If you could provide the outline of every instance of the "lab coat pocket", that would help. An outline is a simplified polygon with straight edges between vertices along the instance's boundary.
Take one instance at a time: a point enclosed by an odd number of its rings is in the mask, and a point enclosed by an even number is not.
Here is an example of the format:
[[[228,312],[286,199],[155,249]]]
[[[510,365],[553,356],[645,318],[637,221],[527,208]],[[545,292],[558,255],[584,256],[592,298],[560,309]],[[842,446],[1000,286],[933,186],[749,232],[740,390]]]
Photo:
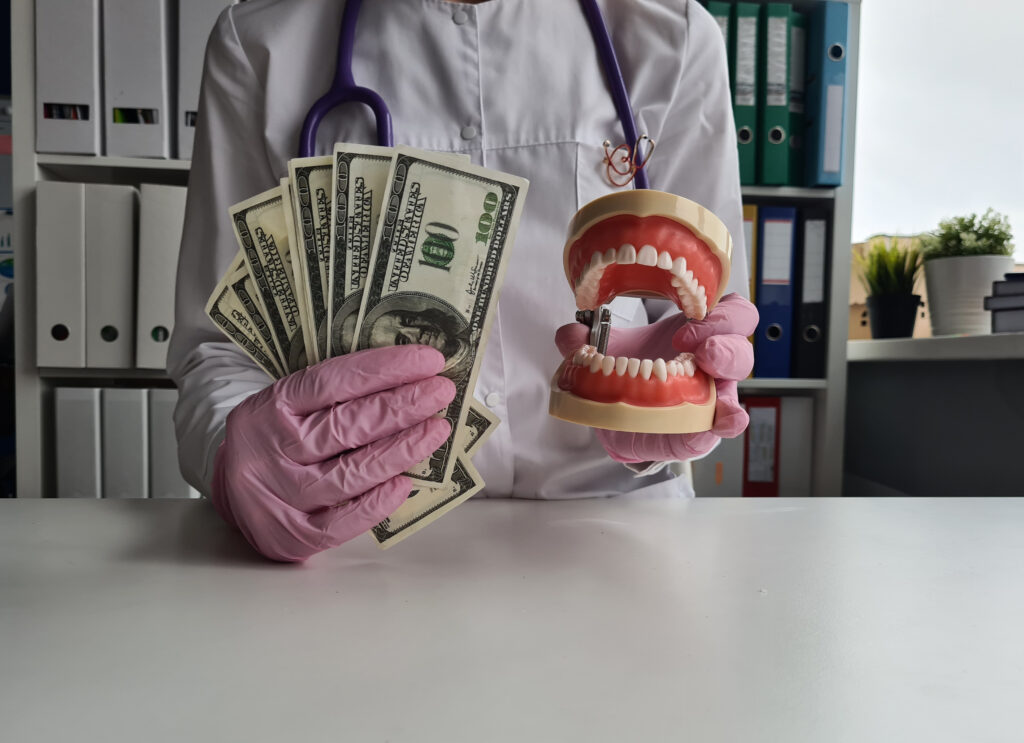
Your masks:
[[[597,198],[624,189],[613,185],[607,177],[605,161],[605,151],[603,145],[599,142],[594,143],[578,141],[576,144],[577,150],[576,177],[577,197],[577,209]]]
[[[614,186],[608,179],[604,162],[605,152],[603,144],[577,141],[576,181],[577,199],[577,210],[596,198],[624,189]],[[615,325],[619,327],[631,327],[647,323],[647,316],[641,299],[633,297],[619,297],[610,302],[610,309],[616,320]]]

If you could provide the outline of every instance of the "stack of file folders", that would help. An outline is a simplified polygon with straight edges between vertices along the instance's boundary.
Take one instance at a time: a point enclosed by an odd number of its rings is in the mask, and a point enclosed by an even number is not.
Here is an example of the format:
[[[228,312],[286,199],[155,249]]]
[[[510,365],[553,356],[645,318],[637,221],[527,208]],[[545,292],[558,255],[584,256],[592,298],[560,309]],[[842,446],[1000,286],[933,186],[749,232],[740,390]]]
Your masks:
[[[219,15],[234,0],[35,0],[36,152],[191,159],[205,46]]]
[[[171,389],[56,387],[53,394],[54,408],[56,495],[63,498],[196,498],[199,494],[183,479],[179,469],[173,415],[177,400],[177,390]]]
[[[710,0],[705,5],[720,27],[727,50],[742,185],[836,187],[843,182],[849,4],[827,0],[815,3],[808,13],[797,11],[791,3],[726,2]]]
[[[750,273],[750,295],[760,314],[760,320],[753,338],[755,355],[754,378],[824,378],[826,374],[828,324],[830,215],[826,209],[790,206],[748,205],[744,206],[744,234]]]
[[[993,295],[984,298],[984,307],[991,312],[991,328],[993,333],[1016,332],[1024,332],[1024,274],[1012,274],[1005,274],[1005,280],[993,282]]]

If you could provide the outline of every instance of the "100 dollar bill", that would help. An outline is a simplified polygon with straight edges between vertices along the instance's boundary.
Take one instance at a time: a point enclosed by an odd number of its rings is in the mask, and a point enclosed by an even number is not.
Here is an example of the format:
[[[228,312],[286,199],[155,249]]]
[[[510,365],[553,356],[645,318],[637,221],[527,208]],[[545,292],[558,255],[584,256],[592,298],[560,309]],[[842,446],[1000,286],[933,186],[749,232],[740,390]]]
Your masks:
[[[391,168],[356,329],[356,348],[367,348],[416,343],[434,346],[444,354],[447,363],[441,373],[456,383],[456,397],[442,413],[450,422],[452,435],[429,459],[406,473],[419,487],[438,487],[447,482],[461,449],[455,440],[464,425],[499,292],[529,183],[525,179],[468,164],[453,164],[449,158],[399,147]]]
[[[485,406],[476,402],[475,400],[471,400],[462,433],[459,439],[464,448],[466,458],[472,458],[486,440],[500,423],[500,419]]]
[[[296,253],[305,290],[303,311],[307,316],[312,343],[310,364],[328,358],[328,281],[330,241],[332,222],[331,182],[333,156],[291,159],[288,163],[293,212],[297,237]]]
[[[454,459],[454,464],[450,480],[440,487],[414,489],[404,503],[386,519],[375,526],[371,531],[380,548],[386,549],[422,529],[469,498],[484,487],[484,481],[467,456],[457,455]]]
[[[243,258],[239,254],[220,281],[208,301],[205,309],[206,313],[223,333],[240,348],[270,376],[275,379],[282,377],[283,373],[270,339],[270,330],[260,312],[251,299],[251,278],[245,267]]]
[[[329,355],[334,356],[347,354],[352,350],[363,289],[388,175],[394,156],[394,148],[345,143],[337,143],[333,151],[331,189],[333,208],[332,227],[329,250],[328,323],[329,337]]]
[[[425,527],[485,487],[483,479],[470,460],[500,423],[499,419],[487,409],[473,401],[470,406],[462,436],[459,440],[465,451],[457,457],[450,481],[439,488],[414,490],[403,504],[385,520],[375,526],[371,531],[379,546],[385,549]]]
[[[285,193],[279,186],[231,207],[230,214],[246,267],[251,275],[263,316],[271,330],[277,351],[285,372],[292,372],[307,366],[301,314],[296,288],[286,210],[291,208]]]

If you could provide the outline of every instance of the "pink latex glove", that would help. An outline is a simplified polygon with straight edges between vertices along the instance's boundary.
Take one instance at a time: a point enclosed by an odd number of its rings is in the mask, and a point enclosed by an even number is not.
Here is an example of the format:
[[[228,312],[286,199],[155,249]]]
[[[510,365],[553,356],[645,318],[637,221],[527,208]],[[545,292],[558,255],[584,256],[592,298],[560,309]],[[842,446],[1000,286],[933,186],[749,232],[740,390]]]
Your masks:
[[[688,434],[656,434],[623,432],[596,429],[597,437],[612,458],[623,463],[681,461],[703,455],[712,449],[720,439],[737,437],[746,427],[750,418],[738,402],[737,382],[749,375],[753,365],[753,349],[747,337],[752,334],[758,323],[758,313],[754,305],[736,293],[723,297],[703,320],[689,322],[682,313],[668,316],[653,324],[634,328],[612,329],[608,346],[608,355],[668,360],[681,352],[694,352],[697,365],[716,381],[717,402],[713,426],[710,431]],[[589,328],[579,322],[560,327],[556,334],[556,344],[563,356],[567,357],[589,341]]]
[[[447,439],[451,427],[446,420],[433,417],[454,399],[455,383],[437,375],[445,365],[443,354],[428,346],[408,345],[366,350],[328,360],[284,378],[240,403],[227,417],[226,436],[215,457],[212,501],[221,516],[238,528],[257,551],[274,560],[296,562],[355,537],[390,515],[411,493],[411,481],[401,473],[427,458]]]

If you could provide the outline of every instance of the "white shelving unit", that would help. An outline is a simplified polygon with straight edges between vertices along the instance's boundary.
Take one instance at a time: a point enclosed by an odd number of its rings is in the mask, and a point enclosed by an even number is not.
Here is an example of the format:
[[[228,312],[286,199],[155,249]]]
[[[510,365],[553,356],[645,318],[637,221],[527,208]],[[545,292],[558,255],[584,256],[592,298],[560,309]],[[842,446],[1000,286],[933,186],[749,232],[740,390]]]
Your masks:
[[[789,205],[830,209],[832,215],[831,272],[829,290],[828,353],[825,379],[747,379],[739,384],[741,393],[754,394],[811,395],[815,402],[814,443],[812,467],[812,494],[824,496],[842,495],[847,375],[848,317],[854,172],[858,77],[861,0],[846,0],[850,10],[846,83],[847,89],[845,136],[844,184],[833,189],[751,186],[743,187],[744,201],[749,203]],[[816,0],[793,0],[796,10],[806,10],[816,5]]]
[[[17,460],[17,497],[41,497],[54,493],[53,440],[53,389],[58,386],[127,386],[142,387],[171,386],[167,376],[161,371],[134,369],[67,369],[37,368],[36,362],[35,185],[42,180],[72,180],[101,183],[157,183],[187,185],[189,161],[51,154],[36,154],[35,149],[35,54],[34,1],[14,0],[11,5],[12,41],[12,98],[14,102],[13,175],[16,262],[18,269],[15,315],[15,353]]]
[[[12,93],[14,104],[14,171],[15,237],[18,286],[16,297],[17,493],[19,497],[41,497],[53,494],[53,389],[60,385],[119,386],[147,386],[170,385],[164,373],[145,370],[59,369],[36,367],[35,184],[42,180],[75,180],[91,182],[187,184],[190,162],[179,160],[44,154],[35,153],[34,4],[31,0],[13,0],[12,5]],[[815,400],[815,445],[813,453],[813,492],[817,495],[840,495],[842,486],[846,388],[846,367],[850,244],[860,18],[860,0],[849,0],[850,14],[847,85],[845,185],[835,189],[743,187],[745,201],[832,208],[832,229],[828,359],[825,379],[758,379],[742,381],[739,388],[745,393],[810,394]],[[796,8],[812,8],[817,0],[796,0]]]
[[[115,168],[129,170],[154,170],[189,171],[191,163],[187,160],[143,158],[114,156],[98,156],[47,154],[36,154],[36,163],[43,167],[52,166],[78,167],[92,170]]]
[[[852,340],[847,343],[847,354],[849,362],[871,362],[944,361],[949,360],[972,361],[1019,359],[1024,358],[1024,333],[999,333],[1001,334],[966,336],[941,336],[928,338],[904,339]]]

